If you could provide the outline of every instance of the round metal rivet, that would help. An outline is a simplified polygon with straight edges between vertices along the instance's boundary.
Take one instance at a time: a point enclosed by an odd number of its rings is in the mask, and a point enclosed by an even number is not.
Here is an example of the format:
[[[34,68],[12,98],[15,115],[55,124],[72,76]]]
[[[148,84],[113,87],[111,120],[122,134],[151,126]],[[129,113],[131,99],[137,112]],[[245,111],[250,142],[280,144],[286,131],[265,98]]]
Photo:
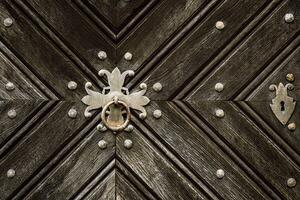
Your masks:
[[[223,91],[224,87],[225,86],[221,83],[216,83],[215,88],[216,91],[219,92]]]
[[[107,127],[101,123],[97,125],[96,129],[101,132],[103,132],[107,130]]]
[[[77,87],[77,83],[73,81],[69,81],[71,82],[68,82],[68,89],[73,90],[75,90]]]
[[[295,187],[297,183],[295,179],[293,178],[289,178],[287,181],[287,186],[291,188]]]
[[[76,118],[77,114],[77,111],[76,110],[72,108],[72,110],[71,108],[68,112],[68,116],[71,118]]]
[[[290,73],[289,72],[286,76],[286,80],[290,82],[294,82],[295,79],[294,74]]]
[[[4,26],[9,27],[13,24],[13,20],[10,18],[6,18],[6,20],[5,18],[3,22]]]
[[[105,140],[101,140],[98,142],[98,146],[102,149],[106,149],[107,147],[107,142]]]
[[[105,51],[99,51],[98,54],[99,59],[101,60],[105,60],[107,57],[107,55]]]
[[[126,52],[124,55],[124,59],[128,61],[132,60],[133,55],[129,52]]]
[[[12,82],[8,82],[5,86],[6,90],[11,91],[15,89],[15,87],[13,83]]]
[[[216,174],[217,178],[222,179],[225,175],[225,174],[224,170],[220,169],[219,168],[216,172]]]
[[[152,89],[156,92],[160,92],[162,89],[162,84],[158,82],[159,83],[155,83],[152,88],[154,88]]]
[[[223,110],[222,109],[218,109],[215,111],[215,115],[220,118],[224,117],[225,114]]]
[[[127,132],[132,132],[134,128],[133,125],[129,124],[124,130]]]
[[[295,131],[296,127],[296,124],[294,123],[289,123],[288,126],[288,130],[293,131]]]
[[[221,30],[225,28],[225,26],[224,22],[220,21],[217,21],[215,25],[218,30]]]
[[[147,84],[146,83],[142,83],[139,85],[140,89],[146,89],[147,88]]]
[[[128,149],[132,148],[133,144],[132,140],[128,139],[127,138],[124,142],[124,147]]]
[[[289,13],[285,14],[284,18],[286,23],[290,23],[294,21],[294,15],[292,13]]]
[[[145,119],[147,116],[147,114],[145,113],[140,113],[139,116],[140,119]]]
[[[12,110],[9,110],[7,114],[10,119],[11,119],[15,118],[17,114],[15,110],[14,109],[10,109]]]
[[[153,115],[153,117],[157,119],[161,117],[162,115],[162,114],[161,110],[154,110]]]
[[[7,172],[7,177],[9,178],[13,178],[14,177],[16,173],[15,170],[11,169],[10,168]]]

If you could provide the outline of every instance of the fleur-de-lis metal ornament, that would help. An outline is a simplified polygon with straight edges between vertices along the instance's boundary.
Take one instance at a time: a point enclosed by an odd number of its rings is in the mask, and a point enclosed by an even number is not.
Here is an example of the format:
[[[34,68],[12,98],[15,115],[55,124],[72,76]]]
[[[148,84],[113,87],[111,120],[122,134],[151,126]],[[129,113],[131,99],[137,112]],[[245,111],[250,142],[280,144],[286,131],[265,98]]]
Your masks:
[[[270,91],[276,91],[276,95],[274,99],[272,99],[272,104],[270,104],[270,106],[274,114],[280,122],[284,125],[286,125],[293,113],[296,105],[296,101],[293,100],[293,98],[288,96],[288,90],[293,90],[294,86],[291,84],[290,83],[285,85],[285,86],[281,83],[277,86],[273,84],[269,86]]]
[[[114,131],[119,131],[125,129],[128,124],[130,120],[131,113],[130,112],[130,108],[140,111],[139,117],[143,119],[147,114],[144,106],[146,106],[150,101],[148,97],[144,96],[147,88],[143,88],[142,90],[135,92],[129,93],[128,88],[124,87],[124,83],[126,76],[134,76],[134,71],[130,70],[125,71],[121,74],[120,70],[116,67],[111,73],[106,70],[100,70],[98,74],[101,76],[106,75],[108,82],[108,86],[103,88],[102,93],[91,90],[92,84],[88,81],[85,85],[85,90],[89,94],[82,98],[82,102],[88,106],[84,113],[86,117],[90,117],[92,115],[90,111],[96,109],[102,108],[101,119],[105,126],[110,129]],[[124,120],[124,115],[127,117]]]

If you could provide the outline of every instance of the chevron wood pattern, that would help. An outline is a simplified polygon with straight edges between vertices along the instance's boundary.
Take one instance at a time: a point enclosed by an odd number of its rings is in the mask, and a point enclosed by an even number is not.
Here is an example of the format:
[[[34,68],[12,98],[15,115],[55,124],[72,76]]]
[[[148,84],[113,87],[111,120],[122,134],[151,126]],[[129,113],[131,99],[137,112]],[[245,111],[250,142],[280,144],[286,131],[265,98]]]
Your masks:
[[[171,200],[217,199],[224,200],[300,200],[300,69],[299,49],[300,41],[300,2],[296,0],[111,0],[1,0],[0,5],[0,185],[0,200],[46,199],[61,200],[73,199],[134,200],[146,199]],[[152,101],[146,108],[148,115],[144,121],[134,111],[131,123],[134,128],[132,132],[123,132],[115,134],[107,130],[103,132],[96,129],[101,120],[99,111],[95,111],[90,119],[83,116],[85,106],[80,99],[86,95],[84,84],[88,81],[93,83],[93,90],[100,91],[108,82],[97,75],[100,69],[113,70],[117,66],[121,71],[133,69],[136,75],[126,80],[126,86],[135,91],[143,81],[148,85],[147,95]],[[289,72],[295,75],[294,90],[288,93],[298,102],[290,121],[296,123],[296,130],[290,131],[277,120],[269,106],[275,94],[269,90],[270,84],[287,83],[286,76]],[[293,13],[296,19],[291,23],[286,23],[284,17],[286,13]],[[158,81],[163,85],[162,91],[156,92],[150,87]],[[218,93],[214,88],[217,82],[224,83],[224,90]],[[226,114],[222,119],[215,116],[216,109],[223,109]],[[222,30],[217,30],[214,24],[222,20],[226,27]],[[157,108],[163,112],[158,120],[151,115]],[[299,182],[293,187],[288,187],[287,181],[290,177]],[[124,148],[126,138],[134,141],[131,149]],[[67,84],[74,80],[78,86],[75,90],[69,90]],[[98,51],[104,51],[108,54],[105,60],[98,59]],[[13,18],[13,24],[8,27],[3,24],[5,18]],[[225,170],[225,176],[221,179],[216,176],[217,169]],[[67,112],[76,108],[77,114],[75,118],[70,118]],[[8,169],[14,169],[16,173],[13,178],[7,178]],[[97,145],[101,139],[107,142],[106,148],[102,149]],[[132,53],[133,57],[129,62],[123,57],[126,52]],[[7,90],[5,85],[11,81],[15,86],[14,90]],[[11,119],[8,115],[9,110],[16,110],[16,117]]]

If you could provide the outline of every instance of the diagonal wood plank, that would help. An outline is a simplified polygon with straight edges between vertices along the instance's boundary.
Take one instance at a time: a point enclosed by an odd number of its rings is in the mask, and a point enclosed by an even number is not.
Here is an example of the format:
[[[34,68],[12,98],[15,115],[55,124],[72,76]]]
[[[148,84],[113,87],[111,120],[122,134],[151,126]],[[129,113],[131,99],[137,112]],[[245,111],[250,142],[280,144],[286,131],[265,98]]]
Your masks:
[[[291,177],[300,178],[300,168],[290,159],[288,155],[283,152],[269,137],[232,102],[214,101],[206,101],[200,102],[189,102],[190,106],[198,113],[204,121],[212,127],[215,131],[239,156],[242,159],[252,168],[256,170],[257,174],[270,184],[271,187],[277,191],[285,199],[298,199],[300,194],[298,191],[300,186],[298,185],[294,188],[287,187],[286,182]],[[225,115],[222,119],[215,116],[216,109],[224,109]]]

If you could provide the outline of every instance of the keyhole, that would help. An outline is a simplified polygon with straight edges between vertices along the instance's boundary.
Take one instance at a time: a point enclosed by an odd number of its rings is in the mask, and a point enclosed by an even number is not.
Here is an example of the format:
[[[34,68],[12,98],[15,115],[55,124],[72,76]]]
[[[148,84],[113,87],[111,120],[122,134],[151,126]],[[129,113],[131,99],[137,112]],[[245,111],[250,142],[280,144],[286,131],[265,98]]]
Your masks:
[[[280,102],[281,110],[281,111],[285,111],[285,102],[283,101]]]

